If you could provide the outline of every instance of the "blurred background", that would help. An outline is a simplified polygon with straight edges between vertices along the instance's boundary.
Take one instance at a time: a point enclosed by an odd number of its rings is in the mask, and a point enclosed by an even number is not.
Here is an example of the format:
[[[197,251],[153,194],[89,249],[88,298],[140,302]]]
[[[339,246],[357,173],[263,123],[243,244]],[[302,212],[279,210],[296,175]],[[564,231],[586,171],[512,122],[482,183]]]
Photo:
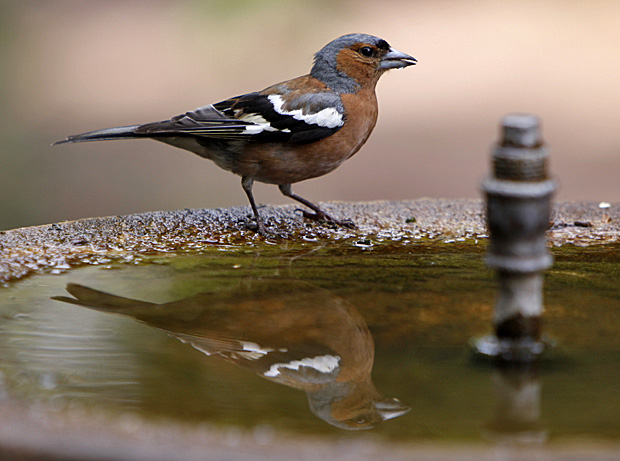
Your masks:
[[[620,3],[616,0],[476,0],[354,1],[338,0],[238,1],[232,0],[0,1],[0,132],[2,155],[0,165],[0,230],[88,217],[126,214],[146,211],[247,205],[239,178],[190,153],[151,141],[121,141],[49,147],[52,142],[70,135],[101,128],[155,121],[309,72],[313,54],[330,40],[346,33],[361,32],[381,36],[397,49],[418,58],[418,66],[386,74],[378,84],[380,115],[375,131],[363,150],[333,173],[294,186],[295,192],[314,201],[364,201],[429,197],[479,197],[479,182],[488,170],[489,148],[497,137],[499,118],[509,112],[533,112],[543,119],[543,136],[551,148],[553,173],[561,180],[558,200],[620,201]],[[273,186],[256,184],[255,195],[260,203],[291,203]]]

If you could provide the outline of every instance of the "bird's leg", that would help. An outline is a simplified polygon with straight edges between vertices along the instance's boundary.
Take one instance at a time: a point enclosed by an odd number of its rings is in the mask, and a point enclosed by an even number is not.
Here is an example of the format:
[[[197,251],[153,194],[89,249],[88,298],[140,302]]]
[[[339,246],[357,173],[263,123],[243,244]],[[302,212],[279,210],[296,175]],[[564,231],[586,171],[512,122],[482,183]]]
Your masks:
[[[257,227],[257,231],[260,235],[267,236],[269,235],[258,211],[253,195],[252,190],[253,182],[253,178],[249,177],[242,177],[242,187],[246,194],[250,203],[252,209],[255,216],[256,223]]]
[[[306,218],[318,221],[325,221],[334,223],[340,226],[351,228],[356,228],[353,222],[349,220],[337,220],[326,213],[319,207],[313,203],[293,193],[292,190],[291,184],[284,184],[278,186],[282,194],[301,203],[315,212],[316,213],[310,213],[304,210],[300,210]]]

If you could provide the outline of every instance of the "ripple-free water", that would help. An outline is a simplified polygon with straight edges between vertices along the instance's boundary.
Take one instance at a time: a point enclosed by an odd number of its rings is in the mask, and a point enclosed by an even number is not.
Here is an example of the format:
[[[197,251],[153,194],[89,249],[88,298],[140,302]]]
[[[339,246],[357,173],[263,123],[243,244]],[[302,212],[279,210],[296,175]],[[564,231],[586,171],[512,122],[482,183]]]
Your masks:
[[[139,264],[119,263],[74,269],[59,275],[37,275],[0,290],[0,398],[54,410],[81,408],[113,414],[136,413],[145,418],[248,428],[264,426],[307,434],[354,434],[345,429],[369,429],[354,433],[389,439],[443,442],[512,439],[560,442],[573,439],[616,441],[620,440],[620,247],[611,245],[587,248],[565,247],[554,249],[556,263],[545,276],[545,331],[559,343],[534,369],[498,369],[472,357],[469,340],[490,331],[495,286],[493,273],[483,265],[484,246],[473,242],[357,245],[351,242],[324,246],[315,242],[290,247],[218,248],[195,255],[184,254],[148,257]]]

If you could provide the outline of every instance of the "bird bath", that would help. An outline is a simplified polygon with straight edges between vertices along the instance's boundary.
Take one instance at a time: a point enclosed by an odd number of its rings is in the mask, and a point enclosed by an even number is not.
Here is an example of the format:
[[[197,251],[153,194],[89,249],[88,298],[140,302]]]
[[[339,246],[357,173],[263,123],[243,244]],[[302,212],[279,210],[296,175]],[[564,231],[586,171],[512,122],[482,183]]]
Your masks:
[[[188,230],[196,248],[184,247],[180,236],[170,248],[125,251],[119,244],[109,251],[92,250],[96,236],[66,230],[75,223],[60,224],[57,229],[22,230],[32,239],[37,232],[53,233],[57,249],[73,238],[76,253],[64,262],[43,255],[28,268],[35,275],[20,279],[17,263],[10,267],[13,277],[0,292],[0,404],[22,417],[22,438],[8,429],[11,419],[4,410],[0,426],[1,444],[19,450],[38,449],[26,434],[44,427],[62,427],[62,440],[79,432],[73,448],[86,444],[80,455],[109,453],[109,445],[87,444],[108,431],[111,443],[123,439],[136,458],[165,459],[166,448],[186,440],[181,453],[206,442],[244,460],[244,448],[258,446],[277,454],[287,448],[281,437],[291,437],[303,446],[331,446],[337,452],[345,441],[360,460],[377,451],[400,460],[432,449],[439,459],[455,459],[454,447],[467,447],[457,454],[483,460],[491,447],[519,446],[568,453],[587,452],[603,459],[620,446],[620,246],[612,241],[618,230],[598,223],[601,216],[596,207],[562,205],[555,214],[554,266],[545,274],[545,332],[558,345],[532,367],[497,368],[473,354],[468,342],[490,331],[496,280],[483,261],[487,240],[479,220],[479,202],[408,203],[397,226],[380,228],[376,212],[356,230],[326,238],[317,227],[302,229],[296,238],[269,241],[199,240]],[[154,453],[126,441],[127,433],[149,434]],[[459,226],[443,226],[441,211],[449,204]],[[44,440],[40,445],[62,457],[69,453]],[[133,226],[128,245],[139,241],[142,234]],[[173,442],[158,434],[176,433],[185,430]],[[244,340],[231,352],[230,339]],[[324,361],[303,362],[302,356]],[[270,353],[278,358],[267,364]]]

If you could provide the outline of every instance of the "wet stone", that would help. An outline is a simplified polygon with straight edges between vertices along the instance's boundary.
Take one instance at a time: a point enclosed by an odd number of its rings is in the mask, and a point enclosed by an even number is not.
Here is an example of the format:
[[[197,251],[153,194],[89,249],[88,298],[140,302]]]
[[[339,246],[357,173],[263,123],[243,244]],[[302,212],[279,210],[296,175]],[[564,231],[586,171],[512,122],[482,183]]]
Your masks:
[[[182,210],[174,212],[156,212],[134,215],[88,219],[0,232],[0,284],[32,274],[53,270],[59,262],[75,267],[95,262],[100,257],[123,260],[127,254],[137,255],[197,251],[220,245],[232,247],[275,245],[295,245],[302,241],[332,242],[353,239],[360,241],[379,238],[402,242],[422,239],[452,241],[462,238],[480,240],[487,238],[483,215],[483,203],[478,200],[454,200],[421,199],[398,202],[344,203],[334,202],[324,204],[326,211],[335,216],[349,218],[358,225],[356,229],[333,227],[305,221],[293,205],[276,207],[266,206],[261,209],[267,222],[279,232],[271,238],[263,238],[246,227],[248,207],[205,210]],[[620,235],[620,203],[600,208],[599,203],[558,203],[553,212],[549,238],[553,245],[585,245],[617,241]],[[574,224],[583,222],[591,223],[588,227]]]

